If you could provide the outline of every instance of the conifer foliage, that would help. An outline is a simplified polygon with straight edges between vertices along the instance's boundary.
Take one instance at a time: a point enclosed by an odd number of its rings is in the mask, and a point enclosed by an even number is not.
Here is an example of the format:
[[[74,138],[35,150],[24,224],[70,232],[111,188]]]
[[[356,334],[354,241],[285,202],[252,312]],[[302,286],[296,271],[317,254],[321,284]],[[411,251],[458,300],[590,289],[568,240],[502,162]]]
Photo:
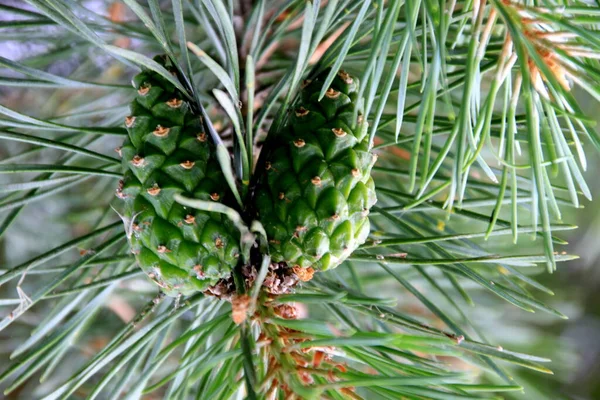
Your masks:
[[[535,279],[577,256],[565,253],[560,233],[576,227],[564,221],[592,197],[584,178],[589,156],[600,148],[600,135],[580,98],[600,101],[600,8],[594,2],[558,1],[220,0],[29,0],[0,4],[0,12],[11,21],[0,34],[0,154],[0,360],[0,387],[9,398],[56,399],[472,399],[520,396],[544,391],[534,377],[552,373],[547,356],[535,344],[543,335],[534,321],[563,318],[560,301],[548,301],[553,292]]]

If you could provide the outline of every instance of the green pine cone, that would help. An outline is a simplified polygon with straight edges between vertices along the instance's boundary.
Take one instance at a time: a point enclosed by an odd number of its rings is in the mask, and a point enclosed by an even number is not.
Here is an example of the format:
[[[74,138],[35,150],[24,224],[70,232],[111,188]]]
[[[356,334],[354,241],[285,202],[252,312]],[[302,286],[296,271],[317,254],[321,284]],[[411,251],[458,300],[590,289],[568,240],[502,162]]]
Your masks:
[[[359,80],[340,70],[321,102],[317,100],[328,71],[303,88],[288,122],[281,130],[270,135],[263,151],[262,168],[255,192],[254,203],[259,219],[265,227],[270,244],[271,258],[277,262],[287,262],[289,266],[325,270],[336,267],[348,257],[357,247],[365,242],[370,230],[368,215],[370,209],[376,201],[374,183],[369,173],[377,157],[370,151],[369,140],[357,119],[356,106]]]
[[[116,194],[126,202],[124,217],[132,224],[129,233],[131,247],[141,268],[169,295],[185,295],[204,290],[222,278],[229,276],[239,257],[239,233],[228,218],[220,214],[201,211],[184,207],[174,201],[174,195],[180,193],[187,197],[211,201],[221,201],[228,196],[224,177],[214,154],[214,146],[192,104],[170,83],[153,71],[143,71],[135,77],[133,83],[138,92],[131,105],[131,115],[126,118],[128,137],[120,150],[124,175]],[[171,64],[162,57],[158,57],[154,60],[175,71]]]

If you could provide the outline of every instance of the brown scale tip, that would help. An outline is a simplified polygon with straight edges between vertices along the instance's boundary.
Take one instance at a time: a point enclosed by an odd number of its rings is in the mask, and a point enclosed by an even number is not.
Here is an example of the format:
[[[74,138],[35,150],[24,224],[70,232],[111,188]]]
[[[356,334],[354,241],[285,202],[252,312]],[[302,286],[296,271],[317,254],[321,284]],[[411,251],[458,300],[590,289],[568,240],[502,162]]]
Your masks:
[[[334,221],[339,220],[339,218],[340,218],[338,214],[334,214],[329,218]]]
[[[224,246],[223,240],[220,238],[216,238],[215,242],[215,246],[219,249],[223,248]]]
[[[355,168],[351,170],[352,175],[355,177],[359,177],[360,175],[360,170],[356,168]]]
[[[201,142],[206,142],[207,140],[207,134],[203,132],[197,135],[197,140]]]
[[[162,254],[165,253],[170,252],[170,251],[167,247],[163,245],[159,245],[157,248],[157,252]]]
[[[196,276],[198,279],[202,279],[205,275],[203,271],[203,266],[198,264],[194,266],[193,269],[196,274]]]
[[[136,117],[134,116],[127,116],[125,119],[125,124],[127,128],[131,128],[134,125]]]
[[[312,81],[310,79],[307,79],[303,80],[301,84],[301,88],[303,89],[309,85]]]
[[[305,142],[303,139],[298,139],[293,141],[295,147],[300,148],[304,147],[306,143]]]
[[[295,110],[295,113],[296,117],[303,117],[307,116],[310,112],[309,110],[301,106]]]
[[[304,268],[303,268],[299,265],[295,265],[292,269],[293,269],[293,271],[297,276],[300,281],[307,282],[311,280],[313,278],[315,271],[312,267]]]
[[[342,128],[332,128],[332,131],[337,137],[341,138],[347,135],[347,131],[346,133]]]
[[[363,115],[361,114],[362,115],[358,115],[357,120],[358,124],[362,124],[362,123],[364,119]]]
[[[281,192],[280,192],[278,196],[279,199],[282,200],[285,198],[285,193]]]
[[[272,166],[271,162],[268,162],[268,160],[265,164],[265,170],[269,170],[273,167]]]
[[[169,134],[170,130],[170,128],[161,126],[162,125],[157,125],[156,129],[153,132],[154,135],[158,137],[165,137]]]
[[[214,201],[218,201],[220,199],[220,195],[218,193],[214,192],[215,193],[210,194],[210,198]]]
[[[192,224],[195,223],[195,217],[193,215],[189,214],[185,216],[184,222],[188,224]]]
[[[188,170],[194,167],[195,163],[195,162],[187,160],[179,164],[181,167]]]
[[[353,82],[353,78],[345,71],[341,70],[338,72],[338,76],[347,84],[352,84]]]
[[[179,108],[182,106],[183,102],[183,100],[175,98],[169,100],[165,103],[171,108]]]
[[[151,85],[147,83],[143,83],[138,90],[138,94],[142,96],[144,96],[148,94],[151,88]]]
[[[339,97],[340,96],[340,92],[332,88],[330,88],[326,91],[325,96],[331,99],[335,99]]]
[[[295,229],[295,233],[294,231],[293,236],[294,238],[298,238],[300,237],[300,233],[304,232],[308,230],[308,227],[299,225]]]
[[[116,196],[122,199],[123,199],[127,197],[123,192],[124,182],[123,180],[119,180],[118,185],[116,191]]]
[[[160,192],[161,190],[157,183],[152,186],[152,187],[147,189],[147,193],[152,196],[157,196]]]
[[[142,157],[138,155],[136,155],[132,158],[131,162],[133,166],[138,167],[142,166],[144,163],[145,159]]]
[[[321,186],[322,182],[321,178],[318,176],[316,176],[311,179],[311,183],[316,186]]]

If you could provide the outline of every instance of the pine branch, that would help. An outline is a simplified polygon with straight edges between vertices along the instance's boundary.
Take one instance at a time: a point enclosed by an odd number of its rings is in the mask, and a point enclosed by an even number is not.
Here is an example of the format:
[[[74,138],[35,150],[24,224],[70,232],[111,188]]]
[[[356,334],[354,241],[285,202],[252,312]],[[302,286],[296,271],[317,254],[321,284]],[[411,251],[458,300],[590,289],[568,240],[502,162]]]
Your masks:
[[[498,336],[484,328],[516,323],[493,313],[509,304],[528,312],[543,311],[554,318],[566,316],[542,299],[554,292],[534,279],[536,275],[576,256],[554,250],[567,243],[554,234],[576,228],[562,219],[593,193],[583,178],[591,149],[600,149],[600,140],[593,121],[579,106],[574,87],[600,101],[598,7],[576,2],[539,6],[493,0],[489,2],[280,1],[128,1],[120,12],[93,11],[71,0],[27,1],[32,7],[0,5],[1,10],[17,20],[0,33],[0,40],[37,44],[41,51],[0,59],[0,84],[4,89],[0,138],[7,146],[0,154],[0,237],[6,237],[59,203],[77,235],[54,242],[52,225],[39,225],[35,254],[12,256],[1,271],[2,334],[22,339],[0,375],[7,394],[37,386],[36,373],[43,378],[48,399],[82,395],[138,398],[150,392],[172,398],[278,398],[293,393],[306,398],[497,398],[497,393],[521,390],[517,366],[549,374],[548,359],[497,347]],[[132,221],[120,221],[111,208],[120,173],[113,149],[127,133],[122,124],[133,93],[127,81],[138,67],[154,71],[194,102],[219,150],[220,166],[243,214],[232,214],[265,255],[264,233],[243,212],[259,165],[255,161],[267,133],[277,132],[286,122],[304,80],[326,72],[326,82],[318,96],[322,98],[341,69],[360,75],[359,110],[367,133],[380,157],[373,171],[379,203],[371,210],[371,238],[335,270],[317,274],[291,294],[272,296],[254,287],[248,309],[233,310],[223,301],[202,294],[169,300],[154,296],[155,290],[134,264],[125,241]],[[112,299],[121,299],[136,316],[119,322],[102,309]],[[166,53],[177,69],[177,77],[151,58],[156,52]],[[73,372],[65,356],[75,351],[86,362]],[[90,331],[98,331],[109,340],[102,348],[93,348]],[[13,101],[10,94],[40,98],[32,107]],[[247,318],[239,327],[229,319],[233,311]],[[267,257],[259,280],[265,285],[270,263]],[[467,362],[476,372],[455,374]],[[248,247],[245,259],[253,260],[254,247]],[[23,339],[19,332],[32,329],[32,336]],[[507,340],[529,352],[537,349]]]

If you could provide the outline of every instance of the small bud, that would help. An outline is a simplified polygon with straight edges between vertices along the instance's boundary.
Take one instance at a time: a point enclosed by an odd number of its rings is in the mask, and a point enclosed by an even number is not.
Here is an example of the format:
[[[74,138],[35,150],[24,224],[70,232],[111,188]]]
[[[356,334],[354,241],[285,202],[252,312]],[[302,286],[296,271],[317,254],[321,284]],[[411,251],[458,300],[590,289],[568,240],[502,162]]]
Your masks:
[[[167,248],[167,247],[163,245],[159,245],[157,248],[157,252],[163,254],[171,251]]]
[[[222,239],[218,237],[219,238],[216,238],[215,242],[215,246],[219,249],[223,248],[224,246],[223,240]]]
[[[285,193],[281,192],[280,192],[278,196],[279,199],[282,200],[285,198]]]
[[[266,170],[270,170],[272,167],[272,166],[271,162],[268,162],[268,160],[265,164],[265,168]]]
[[[298,317],[298,312],[295,306],[288,304],[282,304],[274,307],[274,313],[284,319],[297,319]]]
[[[195,222],[195,217],[193,215],[189,214],[185,216],[184,222],[187,224],[194,224]]]
[[[313,367],[317,368],[320,366],[323,359],[325,355],[325,353],[321,351],[316,351],[313,360]]]
[[[359,177],[360,175],[360,170],[356,168],[355,168],[351,170],[352,175],[355,177]]]
[[[304,268],[303,268],[299,265],[295,265],[292,269],[293,269],[293,271],[297,276],[300,281],[307,282],[311,280],[313,278],[315,271],[312,267]]]
[[[116,153],[120,156],[122,156],[122,147],[117,147],[114,149]]]
[[[210,198],[214,201],[218,201],[220,199],[220,195],[216,192],[215,192],[211,194],[210,193]]]
[[[249,295],[243,294],[236,294],[231,297],[232,311],[232,318],[235,324],[240,324],[246,320],[248,308],[249,308],[251,299]]]
[[[316,176],[311,179],[311,183],[316,186],[321,186],[322,182],[321,178],[318,176]]]
[[[203,132],[197,135],[197,140],[201,142],[206,142],[207,140],[207,134]]]

